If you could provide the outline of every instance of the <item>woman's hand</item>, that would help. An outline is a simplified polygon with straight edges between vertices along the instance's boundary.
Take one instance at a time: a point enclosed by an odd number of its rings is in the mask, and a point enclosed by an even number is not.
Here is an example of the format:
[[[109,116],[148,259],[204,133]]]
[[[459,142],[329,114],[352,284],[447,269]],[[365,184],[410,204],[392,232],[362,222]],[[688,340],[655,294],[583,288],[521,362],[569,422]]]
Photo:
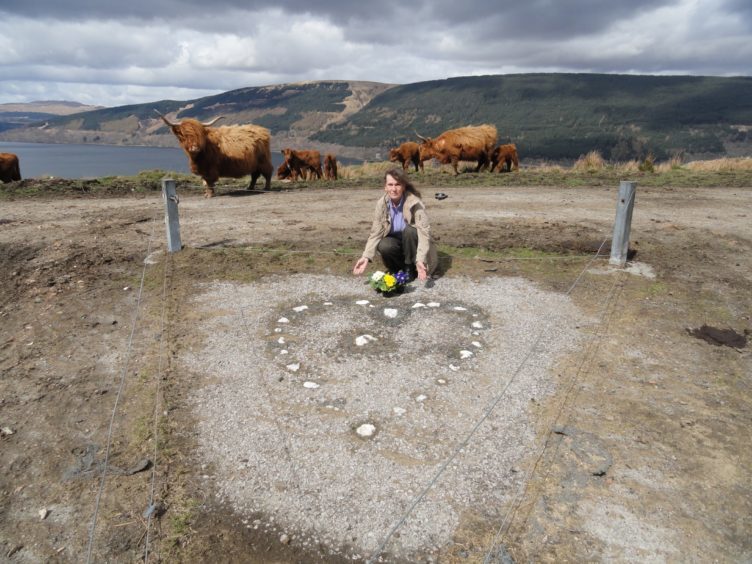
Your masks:
[[[361,257],[355,264],[353,271],[353,275],[362,275],[365,270],[369,262],[369,259],[365,257]]]
[[[417,261],[416,264],[417,271],[419,280],[423,281],[427,280],[428,276],[426,264],[420,261]]]

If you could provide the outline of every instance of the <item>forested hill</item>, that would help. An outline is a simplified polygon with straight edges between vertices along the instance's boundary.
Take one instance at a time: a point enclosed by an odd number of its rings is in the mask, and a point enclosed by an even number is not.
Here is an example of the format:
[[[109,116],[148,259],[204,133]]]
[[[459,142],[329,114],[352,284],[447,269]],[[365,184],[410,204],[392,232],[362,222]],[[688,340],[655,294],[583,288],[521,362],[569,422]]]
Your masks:
[[[595,148],[613,160],[624,160],[651,151],[658,157],[678,151],[694,154],[752,153],[752,78],[681,77],[586,74],[527,74],[457,78],[398,86],[376,97],[369,105],[346,121],[316,135],[315,139],[328,141],[351,138],[370,146],[386,146],[415,137],[415,131],[424,136],[434,136],[447,129],[470,124],[490,123],[497,126],[500,141],[515,142],[524,155],[545,158],[574,158]]]
[[[284,146],[333,148],[346,155],[367,158],[384,158],[386,149],[406,140],[416,140],[416,133],[432,137],[447,129],[474,124],[489,123],[497,126],[500,142],[515,142],[524,157],[556,160],[573,158],[595,149],[611,160],[626,160],[651,154],[660,159],[681,151],[690,156],[752,155],[752,77],[643,76],[591,74],[524,74],[455,78],[396,86],[370,82],[344,81],[320,81],[240,89],[192,101],[157,101],[153,103],[104,109],[46,120],[44,124],[35,124],[6,131],[0,139],[57,142],[103,142],[125,144],[173,145],[177,144],[154,112],[155,108],[176,118],[226,116],[225,123],[256,123],[271,128],[274,148]]]

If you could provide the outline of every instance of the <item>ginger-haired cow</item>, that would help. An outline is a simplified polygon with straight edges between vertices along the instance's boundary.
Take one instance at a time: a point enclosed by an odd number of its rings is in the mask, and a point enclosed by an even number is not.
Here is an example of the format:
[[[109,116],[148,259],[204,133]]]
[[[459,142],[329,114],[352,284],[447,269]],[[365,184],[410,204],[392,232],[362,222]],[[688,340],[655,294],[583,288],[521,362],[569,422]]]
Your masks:
[[[513,168],[518,171],[519,169],[519,159],[517,149],[515,144],[503,144],[495,148],[491,157],[491,172],[511,172]]]
[[[205,186],[205,197],[209,198],[214,196],[214,185],[220,177],[240,178],[247,175],[251,176],[249,190],[254,189],[259,176],[265,176],[265,190],[270,190],[273,171],[270,146],[270,133],[268,129],[252,124],[210,127],[224,116],[215,118],[209,122],[203,123],[189,117],[178,123],[170,122],[165,116],[157,112],[168,127],[172,130],[189,159],[192,172],[200,176]]]
[[[0,179],[3,183],[15,181],[20,181],[21,179],[19,160],[16,154],[10,153],[0,153]]]
[[[282,162],[278,167],[276,172],[278,179],[283,180],[287,180],[291,178],[292,174],[292,170],[288,166],[286,162]]]
[[[421,159],[420,145],[415,142],[409,141],[401,144],[399,147],[390,149],[389,156],[389,160],[392,162],[399,162],[402,166],[403,170],[407,171],[411,162],[415,167],[415,173],[419,170],[424,171],[423,160],[429,160],[427,159]]]
[[[330,180],[338,180],[338,172],[337,161],[335,155],[331,154],[326,154],[324,160],[324,175],[325,179]]]
[[[422,153],[435,159],[444,164],[451,164],[456,176],[458,172],[458,161],[478,161],[476,172],[489,166],[492,151],[496,145],[497,137],[497,130],[495,126],[484,124],[479,126],[469,126],[446,131],[434,139],[421,136],[415,132],[422,141],[421,148]]]
[[[294,150],[290,148],[284,148],[281,152],[285,159],[285,162],[292,172],[292,180],[295,181],[300,177],[306,178],[306,173],[310,171],[312,175],[315,174],[317,179],[321,179],[323,175],[320,152],[315,150]]]

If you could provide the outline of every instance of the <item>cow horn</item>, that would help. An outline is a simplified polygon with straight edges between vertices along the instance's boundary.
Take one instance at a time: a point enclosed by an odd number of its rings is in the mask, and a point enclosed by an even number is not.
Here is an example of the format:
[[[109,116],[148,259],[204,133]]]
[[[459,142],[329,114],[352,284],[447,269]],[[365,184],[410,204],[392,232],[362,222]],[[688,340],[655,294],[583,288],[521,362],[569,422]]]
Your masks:
[[[218,121],[219,120],[224,118],[224,116],[220,116],[222,115],[219,116],[208,122],[204,123],[201,124],[205,126],[206,127],[208,127],[212,125]]]
[[[417,137],[424,141],[425,141],[428,139],[418,134],[417,130],[414,130],[415,133]]]
[[[154,109],[155,113],[157,113],[165,123],[166,124],[170,127],[174,127],[179,124],[176,124],[171,122],[162,114],[156,109]]]

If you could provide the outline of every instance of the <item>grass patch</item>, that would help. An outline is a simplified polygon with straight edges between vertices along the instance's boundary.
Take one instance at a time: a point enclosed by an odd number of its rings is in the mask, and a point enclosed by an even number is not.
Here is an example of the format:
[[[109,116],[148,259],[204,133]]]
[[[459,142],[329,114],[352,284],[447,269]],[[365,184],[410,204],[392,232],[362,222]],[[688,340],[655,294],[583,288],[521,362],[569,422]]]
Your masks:
[[[656,162],[649,156],[641,161],[611,163],[602,159],[595,150],[582,157],[570,167],[544,163],[527,165],[523,162],[519,171],[508,173],[474,172],[474,163],[460,163],[460,175],[454,175],[451,166],[427,162],[424,172],[410,173],[417,188],[466,187],[544,186],[549,187],[618,186],[621,180],[632,180],[645,187],[752,187],[752,158],[726,158],[682,164],[678,155],[665,162]],[[163,177],[174,178],[179,193],[202,194],[204,189],[199,176],[152,170],[127,177],[103,177],[95,179],[30,179],[0,184],[0,200],[23,198],[86,197],[107,197],[140,196],[161,192]],[[271,191],[344,188],[351,189],[372,189],[382,184],[384,174],[394,164],[386,161],[342,166],[339,180],[311,180],[295,182],[271,181]],[[220,180],[215,187],[217,193],[246,190],[250,180],[246,178]]]
[[[174,508],[174,512],[169,519],[169,525],[170,529],[168,535],[167,540],[170,545],[176,546],[181,544],[193,531],[191,525],[195,518],[196,508],[200,505],[198,501],[194,499],[188,499],[179,504],[179,507]]]
[[[669,291],[667,284],[660,282],[653,282],[648,288],[648,294],[653,297],[661,295],[666,295]]]
[[[469,259],[503,260],[508,259],[541,259],[558,257],[562,256],[561,254],[520,247],[504,249],[503,251],[494,251],[482,248],[474,247],[455,247],[439,244],[438,250],[454,258]]]

